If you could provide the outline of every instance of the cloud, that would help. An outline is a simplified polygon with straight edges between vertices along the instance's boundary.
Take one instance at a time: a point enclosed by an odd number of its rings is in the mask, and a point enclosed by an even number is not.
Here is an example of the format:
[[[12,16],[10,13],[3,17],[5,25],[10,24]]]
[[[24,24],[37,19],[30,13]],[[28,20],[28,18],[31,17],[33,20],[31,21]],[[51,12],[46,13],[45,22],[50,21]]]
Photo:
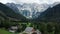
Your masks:
[[[13,0],[17,3],[40,3],[40,1],[38,0]]]
[[[6,4],[4,3],[9,3],[13,2],[16,3],[14,1],[10,0],[0,0],[0,2]]]
[[[60,2],[60,0],[40,0],[40,2],[49,4],[53,4],[55,2]]]
[[[46,3],[51,4],[55,2],[60,2],[60,0],[0,0],[0,2],[5,3],[9,2],[9,3],[13,2],[14,3],[39,3],[37,4]]]
[[[60,0],[13,0],[17,3],[39,3],[37,4],[46,3],[51,4],[55,2],[59,2],[58,1],[60,2]]]

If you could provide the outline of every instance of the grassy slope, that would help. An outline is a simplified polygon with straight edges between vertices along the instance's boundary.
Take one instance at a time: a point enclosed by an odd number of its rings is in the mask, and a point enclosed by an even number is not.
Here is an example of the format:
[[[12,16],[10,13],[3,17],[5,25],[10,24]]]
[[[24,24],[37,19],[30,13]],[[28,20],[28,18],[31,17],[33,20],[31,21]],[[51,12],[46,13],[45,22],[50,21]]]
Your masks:
[[[13,34],[5,30],[1,29],[0,30],[0,34]]]

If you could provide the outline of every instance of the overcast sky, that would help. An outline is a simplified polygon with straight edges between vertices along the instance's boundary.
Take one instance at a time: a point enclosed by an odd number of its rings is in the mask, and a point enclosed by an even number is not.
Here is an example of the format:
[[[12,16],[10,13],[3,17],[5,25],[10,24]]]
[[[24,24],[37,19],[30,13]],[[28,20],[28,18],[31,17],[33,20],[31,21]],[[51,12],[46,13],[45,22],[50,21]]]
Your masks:
[[[4,3],[4,4],[8,2],[11,3],[11,2],[18,3],[39,3],[37,4],[46,3],[51,4],[55,2],[60,2],[60,0],[0,0],[0,2]]]

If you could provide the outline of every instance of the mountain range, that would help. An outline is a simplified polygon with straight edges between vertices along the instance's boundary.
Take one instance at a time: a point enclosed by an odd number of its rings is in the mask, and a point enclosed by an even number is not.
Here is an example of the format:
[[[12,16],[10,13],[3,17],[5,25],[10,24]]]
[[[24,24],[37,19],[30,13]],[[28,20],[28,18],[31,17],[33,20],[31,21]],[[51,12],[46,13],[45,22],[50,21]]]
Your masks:
[[[33,4],[33,6],[31,6],[31,4],[29,4],[29,5],[27,4],[27,5],[26,4],[23,4],[24,5],[16,4],[16,5],[13,2],[12,5],[10,6],[10,3],[8,5],[0,3],[0,20],[9,19],[9,20],[14,20],[14,21],[27,21],[28,19],[26,17],[31,18],[31,17],[36,19],[33,19],[33,21],[40,22],[40,21],[53,21],[54,22],[56,21],[56,22],[60,22],[60,3],[54,4],[50,6],[50,5],[47,5],[48,7],[46,8],[46,7],[40,7],[41,5],[37,5],[37,6],[35,6],[36,4]],[[36,16],[39,16],[36,18]],[[16,8],[16,11],[15,11]],[[14,7],[16,7],[14,8]],[[30,12],[32,12],[30,13]],[[14,4],[14,5],[13,4]],[[9,5],[9,6],[8,6]],[[12,5],[13,5],[13,6]],[[44,6],[45,6],[45,5]],[[11,6],[12,6],[12,7]],[[31,6],[31,7],[30,6]],[[52,7],[51,7],[52,6]],[[41,8],[41,9],[40,8]],[[32,9],[32,10],[31,9]],[[40,9],[40,10],[39,9]],[[43,10],[42,9],[43,9]],[[42,10],[42,11],[41,11]]]
[[[27,18],[30,18],[28,19],[32,18],[36,18],[39,17],[37,16],[41,14],[38,14],[46,10],[49,6],[48,4],[38,4],[34,3],[30,4],[26,3],[22,4],[18,4],[10,3],[5,4],[12,9],[17,13],[20,13],[21,14]]]

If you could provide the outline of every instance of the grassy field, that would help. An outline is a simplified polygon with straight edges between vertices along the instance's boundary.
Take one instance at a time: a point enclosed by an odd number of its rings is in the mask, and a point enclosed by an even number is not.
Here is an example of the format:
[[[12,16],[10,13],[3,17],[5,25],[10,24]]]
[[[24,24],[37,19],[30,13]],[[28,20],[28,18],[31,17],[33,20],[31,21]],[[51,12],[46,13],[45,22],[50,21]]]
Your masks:
[[[0,29],[0,34],[14,34],[12,33],[11,33],[3,29]]]

